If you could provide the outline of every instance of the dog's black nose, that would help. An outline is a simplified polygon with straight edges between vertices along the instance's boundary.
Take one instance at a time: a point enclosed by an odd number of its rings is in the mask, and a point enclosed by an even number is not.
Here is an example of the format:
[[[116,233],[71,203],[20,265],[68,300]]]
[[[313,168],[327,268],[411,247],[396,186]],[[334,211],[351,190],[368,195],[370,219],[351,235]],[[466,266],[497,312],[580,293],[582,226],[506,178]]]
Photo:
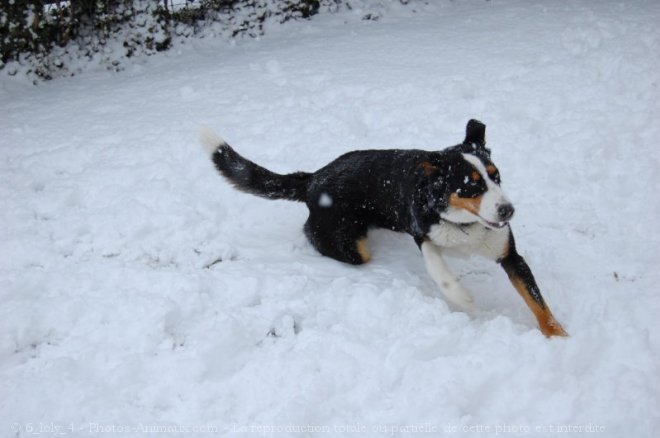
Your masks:
[[[508,203],[504,204],[501,204],[498,208],[498,213],[501,221],[507,221],[511,219],[515,211],[515,210],[512,204]]]

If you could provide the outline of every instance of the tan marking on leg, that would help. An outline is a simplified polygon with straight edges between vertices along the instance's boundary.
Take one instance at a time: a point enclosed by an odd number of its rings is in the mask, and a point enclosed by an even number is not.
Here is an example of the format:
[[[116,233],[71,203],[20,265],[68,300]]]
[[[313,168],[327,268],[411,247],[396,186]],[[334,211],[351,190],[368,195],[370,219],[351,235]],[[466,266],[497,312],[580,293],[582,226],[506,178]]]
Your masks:
[[[540,306],[532,297],[524,281],[516,275],[511,275],[510,280],[515,288],[524,300],[527,305],[534,314],[538,322],[540,328],[543,334],[548,337],[555,336],[568,336],[568,334],[563,328],[559,322],[555,319],[547,305],[544,307]]]
[[[371,253],[367,245],[367,239],[366,237],[357,241],[357,250],[364,263],[370,262],[371,258]]]
[[[471,213],[475,215],[479,215],[480,208],[480,204],[482,200],[482,196],[478,196],[473,198],[464,198],[455,193],[452,193],[449,198],[449,204],[455,208],[460,209],[464,209]]]

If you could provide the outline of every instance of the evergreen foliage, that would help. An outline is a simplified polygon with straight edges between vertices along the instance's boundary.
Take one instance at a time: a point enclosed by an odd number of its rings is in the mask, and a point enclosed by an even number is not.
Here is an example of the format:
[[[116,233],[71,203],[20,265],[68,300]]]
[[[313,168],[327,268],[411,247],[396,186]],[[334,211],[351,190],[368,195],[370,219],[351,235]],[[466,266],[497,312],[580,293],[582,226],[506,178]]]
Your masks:
[[[73,61],[81,58],[97,62],[114,70],[122,70],[124,59],[140,54],[150,55],[171,48],[174,38],[183,38],[203,33],[211,24],[216,33],[231,38],[243,35],[255,37],[263,34],[265,23],[270,20],[281,23],[293,19],[306,19],[318,13],[323,6],[327,10],[336,9],[343,0],[181,0],[177,3],[173,0],[72,0],[66,1],[44,0],[8,0],[0,3],[0,70],[4,69],[7,74],[14,75],[21,71],[38,80],[45,80],[75,74],[81,67]]]

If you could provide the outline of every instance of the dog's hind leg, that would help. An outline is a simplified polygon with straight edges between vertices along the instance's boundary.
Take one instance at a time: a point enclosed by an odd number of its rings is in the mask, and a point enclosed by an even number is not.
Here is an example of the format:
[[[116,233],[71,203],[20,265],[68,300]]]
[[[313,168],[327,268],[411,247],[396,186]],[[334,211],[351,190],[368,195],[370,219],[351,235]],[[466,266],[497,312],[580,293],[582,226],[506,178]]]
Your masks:
[[[367,246],[366,240],[366,236],[355,237],[339,232],[330,238],[324,238],[318,235],[310,239],[311,242],[319,252],[325,256],[330,257],[342,262],[357,265],[368,263],[371,259],[371,254]]]
[[[322,255],[333,258],[339,261],[356,265],[367,263],[372,258],[366,242],[367,226],[359,226],[355,221],[333,221],[330,216],[320,217],[316,215],[311,215],[306,223],[304,229],[309,240],[312,244]],[[346,222],[351,223],[350,228],[344,225]]]
[[[428,273],[440,288],[446,298],[454,304],[465,310],[470,310],[473,306],[473,299],[469,291],[462,286],[451,272],[442,256],[441,248],[429,241],[423,241],[421,244],[421,249],[425,262]]]

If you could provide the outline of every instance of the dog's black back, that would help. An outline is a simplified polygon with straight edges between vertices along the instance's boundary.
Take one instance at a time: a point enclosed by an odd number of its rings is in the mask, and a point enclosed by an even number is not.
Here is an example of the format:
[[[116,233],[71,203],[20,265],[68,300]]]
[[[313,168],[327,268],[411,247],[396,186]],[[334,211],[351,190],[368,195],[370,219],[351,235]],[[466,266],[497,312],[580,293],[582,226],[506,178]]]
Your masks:
[[[440,214],[447,209],[450,194],[457,191],[467,197],[476,196],[484,189],[483,182],[466,180],[465,175],[470,173],[470,164],[461,158],[461,153],[471,153],[487,164],[491,157],[483,142],[482,123],[472,120],[468,123],[465,143],[440,151],[406,150],[363,150],[346,153],[315,172],[298,172],[282,175],[270,171],[243,157],[221,139],[211,146],[213,161],[216,167],[234,186],[243,191],[270,199],[284,199],[305,202],[309,208],[310,214],[304,228],[311,243],[323,254],[348,263],[357,264],[365,262],[365,256],[356,243],[365,238],[369,228],[376,227],[409,233],[420,244],[432,225],[440,222]]]

